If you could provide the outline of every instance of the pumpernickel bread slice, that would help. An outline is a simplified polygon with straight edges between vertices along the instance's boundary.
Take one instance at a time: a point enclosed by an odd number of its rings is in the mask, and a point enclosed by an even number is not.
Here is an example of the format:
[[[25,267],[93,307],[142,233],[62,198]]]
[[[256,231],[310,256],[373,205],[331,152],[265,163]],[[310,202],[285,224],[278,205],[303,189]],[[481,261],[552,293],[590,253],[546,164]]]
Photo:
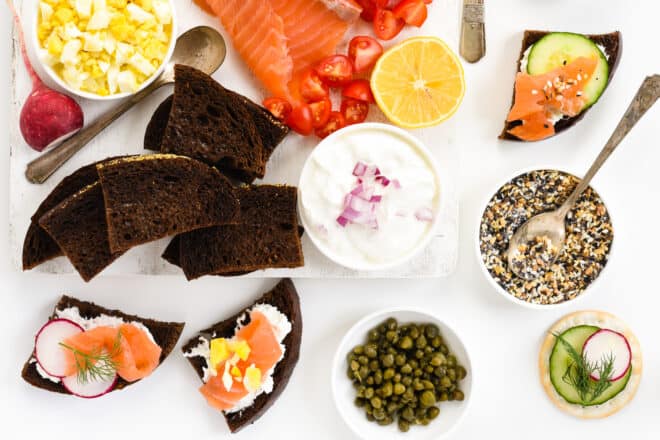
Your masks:
[[[173,95],[170,95],[158,106],[147,126],[144,139],[144,149],[156,151],[160,151],[164,134],[168,123],[173,100]]]
[[[50,193],[41,203],[31,218],[30,224],[24,240],[22,258],[23,270],[29,270],[53,258],[64,255],[57,244],[45,230],[39,226],[38,221],[43,215],[69,197],[98,180],[98,174],[95,167],[98,161],[80,168],[70,175],[65,177]],[[118,156],[105,159],[99,162],[120,158]]]
[[[186,277],[190,280],[205,275],[242,273],[269,268],[290,268],[303,266],[304,260],[298,229],[297,212],[297,188],[280,185],[261,185],[239,188],[240,212],[239,223],[195,230],[181,235],[179,245],[179,260]]]
[[[183,155],[205,162],[231,174],[249,176],[249,183],[256,178],[264,176],[265,170],[264,149],[256,127],[245,105],[207,74],[188,66],[179,65],[175,67],[175,91],[166,129],[162,137],[161,152]]]
[[[294,285],[290,279],[282,279],[273,289],[266,293],[249,307],[229,318],[201,331],[199,335],[188,341],[182,349],[184,353],[189,352],[205,338],[214,338],[219,337],[230,338],[234,336],[237,322],[245,313],[257,304],[269,304],[276,307],[280,312],[286,315],[292,327],[291,331],[284,339],[282,343],[286,349],[283,357],[275,367],[273,377],[274,385],[271,393],[263,393],[259,395],[251,406],[241,411],[233,413],[223,413],[231,431],[235,433],[258,420],[274,403],[283,392],[291,377],[298,361],[302,336],[303,325],[299,297]],[[206,358],[199,356],[187,358],[202,381],[204,376],[204,369],[207,365]],[[245,323],[249,323],[249,314]]]
[[[42,216],[38,224],[46,231],[71,262],[84,281],[88,282],[120,256],[123,252],[112,252],[109,247],[107,227],[103,194],[100,183],[97,181],[90,185],[65,200]]]
[[[608,60],[609,70],[609,76],[606,89],[611,82],[618,65],[622,52],[622,34],[618,31],[606,34],[600,34],[584,35],[603,48]],[[524,33],[519,57],[516,72],[520,72],[521,62],[527,49],[543,37],[552,32],[548,31],[526,30]],[[575,125],[578,121],[582,119],[589,109],[589,107],[576,116],[571,118],[565,117],[555,123],[555,135]],[[500,139],[519,141],[525,141],[507,132],[521,123],[518,121],[509,122],[505,121],[504,129],[499,136]],[[512,100],[512,107],[515,97],[515,88]]]
[[[239,212],[239,206],[233,186],[219,171],[201,162],[186,157],[174,155],[154,154],[114,160],[96,165],[104,196],[110,248],[112,252],[119,252],[140,244],[156,240],[163,237],[206,227],[235,222]]]
[[[126,314],[118,310],[107,309],[90,302],[83,301],[64,295],[57,303],[52,314],[49,319],[57,318],[57,311],[73,307],[77,307],[81,316],[88,319],[105,315],[122,318],[126,322],[138,321],[148,328],[155,341],[162,349],[160,363],[164,361],[174,348],[184,327],[184,323],[159,321]],[[33,353],[24,365],[22,372],[23,379],[33,386],[57,393],[70,394],[59,382],[54,382],[40,375],[36,367],[36,360]],[[138,382],[127,382],[119,377],[113,391],[119,390]]]

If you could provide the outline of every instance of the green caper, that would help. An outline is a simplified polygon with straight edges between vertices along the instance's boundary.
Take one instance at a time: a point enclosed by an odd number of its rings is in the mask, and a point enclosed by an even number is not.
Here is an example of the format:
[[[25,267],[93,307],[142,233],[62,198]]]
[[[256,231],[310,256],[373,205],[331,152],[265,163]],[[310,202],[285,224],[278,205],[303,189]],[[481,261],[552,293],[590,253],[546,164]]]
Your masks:
[[[373,329],[369,331],[368,336],[368,340],[371,342],[377,342],[380,336],[378,330],[374,329]]]
[[[408,387],[403,395],[403,398],[404,400],[409,402],[413,401],[415,396],[414,391],[413,389],[409,388]]]
[[[418,378],[423,376],[423,371],[419,369],[417,369],[413,372],[413,376]]]
[[[466,369],[462,366],[459,366],[456,368],[457,372],[457,376],[459,380],[460,380],[464,379],[467,375],[467,373]]]
[[[350,369],[351,371],[355,371],[359,370],[360,366],[359,362],[355,361],[357,360],[352,360],[350,364]]]
[[[412,385],[414,390],[419,391],[423,390],[424,388],[424,386],[421,381],[417,378],[415,378]]]
[[[447,358],[447,362],[449,366],[455,366],[457,365],[457,361],[455,356],[453,355],[449,355]]]
[[[355,379],[355,372],[354,372],[349,369],[347,372],[347,375],[348,379],[353,380]]]
[[[397,384],[394,384],[393,389],[395,395],[401,395],[405,393],[406,389],[406,388],[403,384],[399,383],[395,383]]]
[[[440,345],[439,350],[442,354],[446,355],[450,352],[449,351],[446,345],[444,345],[444,343]]]
[[[367,366],[363,365],[364,366],[361,366],[358,372],[359,378],[359,380],[365,380],[367,377],[369,373],[369,370]]]
[[[396,373],[394,377],[393,376],[393,380],[396,384],[397,383],[401,382],[402,375],[400,373]]]
[[[431,365],[429,364],[424,367],[424,372],[428,374],[430,374],[434,372],[435,368]]]
[[[412,339],[416,339],[418,338],[420,334],[419,329],[416,325],[412,324],[408,327],[408,334]]]
[[[416,340],[415,342],[415,346],[419,349],[421,349],[425,348],[427,344],[427,340],[425,336],[424,335],[420,335]]]
[[[415,351],[415,357],[418,359],[422,359],[424,357],[424,353],[423,350],[419,350],[419,349]]]
[[[400,372],[403,374],[408,374],[412,373],[413,369],[411,365],[407,363],[400,368]]]
[[[429,407],[435,405],[436,401],[434,393],[432,391],[426,390],[421,394],[420,399],[420,404],[424,407]]]
[[[405,364],[406,360],[406,358],[405,354],[401,353],[395,355],[395,363],[397,366],[401,366]]]
[[[412,348],[413,346],[413,339],[409,336],[405,336],[399,340],[399,347],[402,349],[407,350]]]
[[[391,354],[387,354],[381,357],[381,362],[383,366],[388,367],[392,367],[394,364],[395,363],[395,359],[393,355]]]
[[[360,408],[365,406],[366,401],[364,399],[357,397],[354,401],[356,407],[360,407]]]
[[[359,386],[356,391],[357,398],[358,397],[364,397],[365,395],[366,387],[362,386]]]
[[[433,324],[428,324],[425,329],[425,332],[426,336],[430,339],[434,338],[439,335],[439,330],[437,326]]]
[[[364,350],[364,354],[367,358],[371,359],[375,359],[377,357],[378,353],[378,347],[374,344],[369,344],[367,345],[366,345]]]
[[[386,340],[391,343],[395,343],[398,342],[398,336],[396,331],[392,330],[391,330],[386,333]]]
[[[440,413],[440,409],[436,406],[429,407],[426,414],[429,419],[432,420],[436,419]]]
[[[442,402],[443,401],[447,401],[449,398],[448,393],[446,392],[441,392],[439,396],[438,400]]]
[[[463,392],[459,390],[455,390],[453,393],[453,400],[463,401],[464,399],[464,394]]]
[[[435,388],[434,384],[431,381],[427,380],[420,381],[424,387],[424,389],[429,390],[434,390]]]
[[[398,421],[398,429],[402,432],[408,432],[410,428],[410,426],[409,422],[402,418],[401,417]]]
[[[419,420],[419,424],[423,426],[428,426],[430,424],[431,420],[429,418],[425,417],[424,417]]]
[[[376,370],[378,371],[375,371],[373,376],[374,380],[374,384],[379,385],[382,383],[383,377],[382,373],[380,370]]]
[[[386,414],[385,415],[385,410],[382,408],[375,408],[373,412],[374,418],[377,420],[381,420],[385,418]]]
[[[386,382],[381,388],[381,396],[386,398],[392,395],[393,391],[393,387],[391,383],[390,382]]]
[[[414,420],[415,419],[415,415],[413,409],[409,406],[407,406],[401,413],[401,418],[406,421],[410,422]]]
[[[391,402],[387,404],[386,409],[387,413],[391,415],[395,414],[398,409],[399,409],[399,405],[398,404],[394,402]]]
[[[437,367],[441,366],[442,365],[446,362],[446,358],[443,354],[439,353],[433,355],[430,362],[432,366]]]
[[[386,322],[384,322],[378,326],[378,332],[382,334],[385,334],[388,329],[387,330],[387,326]]]
[[[373,372],[375,372],[380,366],[379,362],[376,360],[371,360],[368,365],[370,370]]]
[[[440,383],[441,387],[447,388],[451,386],[452,383],[450,378],[448,376],[444,376],[440,379]]]
[[[434,370],[434,375],[440,378],[446,375],[446,369],[444,366],[440,366]]]
[[[353,352],[356,355],[360,355],[364,353],[364,346],[362,345],[358,345],[354,347]]]
[[[367,399],[371,399],[374,395],[374,389],[370,387],[368,387],[364,392],[364,397]]]
[[[431,343],[432,347],[437,349],[438,348],[442,345],[443,341],[441,337],[437,336],[432,338]]]
[[[370,399],[370,402],[372,406],[374,409],[378,409],[381,408],[382,404],[382,402],[380,398],[378,397],[374,397]]]
[[[388,330],[394,330],[398,327],[398,323],[395,318],[388,318],[386,321],[386,325]]]
[[[373,376],[369,376],[365,381],[366,384],[369,385],[374,385],[374,380]]]
[[[401,383],[406,386],[410,386],[412,383],[413,379],[411,376],[407,375],[402,377]]]
[[[390,417],[386,415],[383,419],[378,421],[377,423],[382,426],[386,426],[391,424],[393,423],[393,419]]]
[[[395,372],[393,368],[387,368],[383,373],[383,379],[385,380],[389,380],[393,378],[395,374]]]
[[[447,376],[453,381],[455,381],[457,377],[457,374],[456,369],[452,368],[449,368],[447,371]]]
[[[369,362],[369,358],[363,355],[362,355],[358,357],[358,361],[360,364],[361,365],[367,365]]]

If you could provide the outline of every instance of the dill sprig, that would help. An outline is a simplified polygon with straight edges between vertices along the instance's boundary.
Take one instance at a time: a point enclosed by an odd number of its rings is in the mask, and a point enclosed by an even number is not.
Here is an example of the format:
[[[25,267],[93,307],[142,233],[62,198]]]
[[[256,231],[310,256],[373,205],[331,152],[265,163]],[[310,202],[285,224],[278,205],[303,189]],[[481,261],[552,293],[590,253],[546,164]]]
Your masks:
[[[572,386],[577,392],[582,404],[587,405],[594,401],[606,390],[611,386],[610,380],[613,374],[615,356],[611,353],[603,356],[601,360],[593,362],[589,361],[586,356],[580,353],[561,335],[557,333],[552,334],[563,346],[571,358],[571,362],[568,366],[562,378],[564,382]],[[593,373],[597,373],[599,380],[592,379]]]
[[[88,353],[83,352],[62,342],[59,344],[64,348],[70,350],[73,354],[76,365],[78,383],[85,384],[91,382],[109,380],[114,377],[120,365],[114,358],[119,355],[122,349],[121,345],[122,333],[118,330],[116,338],[113,343],[112,349],[108,351],[102,348],[97,348]]]

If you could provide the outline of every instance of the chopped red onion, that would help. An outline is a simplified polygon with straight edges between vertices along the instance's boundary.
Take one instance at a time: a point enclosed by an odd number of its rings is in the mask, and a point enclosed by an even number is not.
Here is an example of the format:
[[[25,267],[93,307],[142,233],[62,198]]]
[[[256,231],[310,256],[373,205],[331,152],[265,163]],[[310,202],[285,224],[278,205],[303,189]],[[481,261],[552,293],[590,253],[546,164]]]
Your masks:
[[[420,221],[430,222],[432,221],[434,216],[432,210],[428,208],[424,207],[419,209],[415,212],[415,218]]]
[[[359,177],[364,176],[366,171],[367,171],[367,165],[362,162],[358,162],[355,166],[352,174]]]
[[[392,179],[392,183],[394,188],[399,189],[402,187],[398,179]]]

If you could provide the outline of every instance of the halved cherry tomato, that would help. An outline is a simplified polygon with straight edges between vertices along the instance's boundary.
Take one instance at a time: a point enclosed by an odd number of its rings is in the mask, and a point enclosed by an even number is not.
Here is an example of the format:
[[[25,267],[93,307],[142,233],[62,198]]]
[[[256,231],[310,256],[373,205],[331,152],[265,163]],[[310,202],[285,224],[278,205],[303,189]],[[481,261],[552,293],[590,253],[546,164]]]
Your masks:
[[[405,24],[405,21],[395,15],[392,11],[385,9],[378,9],[374,19],[374,31],[377,37],[383,40],[389,40],[395,37],[403,28]]]
[[[356,79],[347,85],[342,91],[342,96],[362,101],[369,103],[375,103],[374,98],[370,86],[370,82],[365,79]]]
[[[263,102],[263,106],[272,114],[278,119],[284,121],[291,112],[292,108],[291,104],[285,99],[277,97],[266,98]]]
[[[348,83],[352,79],[353,73],[353,66],[349,58],[344,55],[333,55],[326,58],[319,63],[316,68],[316,71],[323,82],[331,87],[340,87]]]
[[[427,20],[427,8],[424,0],[403,0],[393,8],[392,12],[393,12],[395,16],[403,20],[408,24],[419,27]]]
[[[356,36],[349,42],[348,55],[353,64],[355,73],[362,73],[368,71],[376,62],[383,52],[383,46],[375,39],[368,36]]]
[[[357,3],[362,7],[362,11],[360,15],[361,18],[366,21],[371,22],[373,21],[375,16],[376,10],[376,5],[374,0],[357,0]]]
[[[308,104],[302,103],[293,108],[286,120],[286,124],[292,129],[304,136],[311,134],[313,130],[313,117],[311,108]]]
[[[312,125],[314,129],[319,128],[323,126],[327,123],[330,113],[332,109],[332,103],[329,97],[327,97],[322,100],[310,103],[309,103],[312,113]]]
[[[324,138],[336,131],[346,126],[346,122],[344,117],[341,112],[335,111],[331,111],[327,123],[322,127],[316,129],[315,134],[320,138]]]
[[[345,119],[347,125],[363,122],[366,118],[368,114],[369,110],[369,103],[364,101],[359,100],[350,98],[343,98],[341,105],[341,112]]]
[[[321,100],[329,96],[329,91],[328,87],[321,79],[315,70],[310,68],[302,74],[299,87],[302,98],[309,102]]]

